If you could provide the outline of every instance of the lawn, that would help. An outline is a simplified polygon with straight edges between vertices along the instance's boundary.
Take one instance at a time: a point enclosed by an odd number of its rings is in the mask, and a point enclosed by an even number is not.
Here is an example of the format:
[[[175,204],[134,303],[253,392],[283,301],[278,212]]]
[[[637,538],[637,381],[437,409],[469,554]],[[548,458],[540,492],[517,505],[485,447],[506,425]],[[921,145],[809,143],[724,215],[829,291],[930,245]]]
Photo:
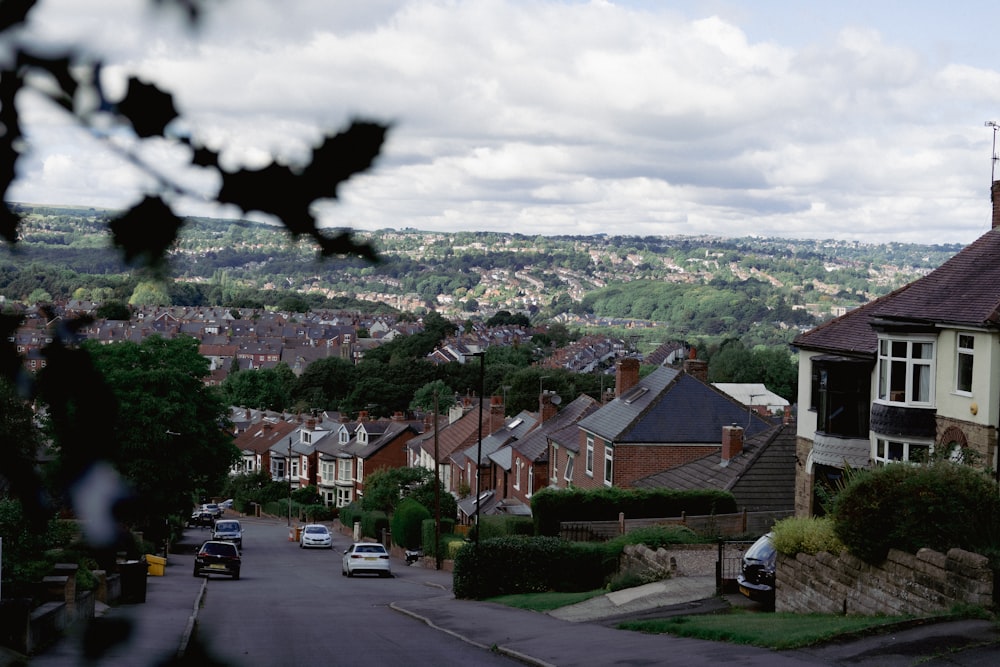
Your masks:
[[[602,588],[590,591],[573,593],[551,592],[506,595],[490,598],[486,601],[494,602],[521,609],[543,612],[578,603],[608,592]]]
[[[837,639],[884,632],[893,627],[906,626],[930,620],[904,616],[848,616],[824,614],[766,613],[735,609],[727,613],[685,616],[652,620],[623,622],[617,628],[656,634],[672,634],[684,637],[751,645],[779,650],[800,648]]]

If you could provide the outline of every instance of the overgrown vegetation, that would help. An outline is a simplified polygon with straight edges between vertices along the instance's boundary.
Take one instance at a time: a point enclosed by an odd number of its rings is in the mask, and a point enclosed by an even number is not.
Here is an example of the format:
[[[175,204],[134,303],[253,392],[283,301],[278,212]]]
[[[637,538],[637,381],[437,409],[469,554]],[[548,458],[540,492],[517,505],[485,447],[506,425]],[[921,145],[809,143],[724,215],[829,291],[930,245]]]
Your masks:
[[[834,529],[837,536],[852,554],[870,563],[882,562],[892,547],[912,554],[925,546],[942,552],[955,547],[989,556],[996,571],[1000,551],[1000,493],[996,482],[977,469],[962,464],[941,461],[920,465],[894,464],[855,474],[837,496],[833,506]]]
[[[775,523],[773,530],[772,542],[778,552],[793,558],[798,553],[814,554],[825,551],[835,555],[843,550],[844,546],[836,535],[833,517],[788,517]]]

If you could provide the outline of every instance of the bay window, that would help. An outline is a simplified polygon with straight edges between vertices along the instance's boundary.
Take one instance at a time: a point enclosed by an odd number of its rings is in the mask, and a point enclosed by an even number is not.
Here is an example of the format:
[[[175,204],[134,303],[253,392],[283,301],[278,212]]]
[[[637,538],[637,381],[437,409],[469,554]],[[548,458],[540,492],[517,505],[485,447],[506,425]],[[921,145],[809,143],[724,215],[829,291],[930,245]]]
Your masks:
[[[933,402],[934,388],[934,341],[927,339],[893,338],[880,338],[878,342],[878,400],[885,402],[906,405],[930,406]]]

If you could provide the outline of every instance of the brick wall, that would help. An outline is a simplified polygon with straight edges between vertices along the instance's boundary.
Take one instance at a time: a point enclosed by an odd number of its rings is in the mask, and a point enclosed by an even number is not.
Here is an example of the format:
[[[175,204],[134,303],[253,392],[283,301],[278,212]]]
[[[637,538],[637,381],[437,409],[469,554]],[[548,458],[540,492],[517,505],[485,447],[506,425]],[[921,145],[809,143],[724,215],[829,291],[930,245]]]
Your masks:
[[[813,441],[802,437],[796,437],[796,465],[795,488],[795,515],[801,517],[808,517],[813,515],[813,475],[811,470],[807,470],[806,465],[812,450]]]
[[[891,549],[885,562],[877,566],[870,565],[845,552],[837,556],[824,552],[815,555],[799,554],[793,558],[779,555],[776,567],[777,586],[775,610],[780,611],[872,615],[882,614],[893,615],[909,614],[922,615],[949,610],[955,603],[993,608],[993,576],[986,557],[959,549],[951,549],[945,554],[929,549],[921,549],[915,555]]]
[[[720,445],[695,446],[629,445],[618,444],[614,451],[614,486],[629,488],[634,481],[695,460],[707,455],[720,452]],[[603,448],[601,448],[600,458],[595,461],[595,477],[603,478]]]

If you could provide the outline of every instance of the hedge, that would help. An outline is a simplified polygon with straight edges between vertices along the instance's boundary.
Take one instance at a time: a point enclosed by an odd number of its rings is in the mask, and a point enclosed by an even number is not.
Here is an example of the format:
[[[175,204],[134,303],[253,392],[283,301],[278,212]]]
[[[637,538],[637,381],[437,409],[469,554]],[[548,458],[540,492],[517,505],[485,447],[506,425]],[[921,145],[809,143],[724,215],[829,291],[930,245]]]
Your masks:
[[[685,514],[694,516],[737,513],[737,505],[734,496],[729,492],[716,490],[626,489],[611,487],[595,489],[573,488],[560,490],[546,489],[534,495],[531,503],[536,535],[559,536],[560,523],[566,521],[590,521],[617,520],[621,512],[628,518],[678,517]]]

